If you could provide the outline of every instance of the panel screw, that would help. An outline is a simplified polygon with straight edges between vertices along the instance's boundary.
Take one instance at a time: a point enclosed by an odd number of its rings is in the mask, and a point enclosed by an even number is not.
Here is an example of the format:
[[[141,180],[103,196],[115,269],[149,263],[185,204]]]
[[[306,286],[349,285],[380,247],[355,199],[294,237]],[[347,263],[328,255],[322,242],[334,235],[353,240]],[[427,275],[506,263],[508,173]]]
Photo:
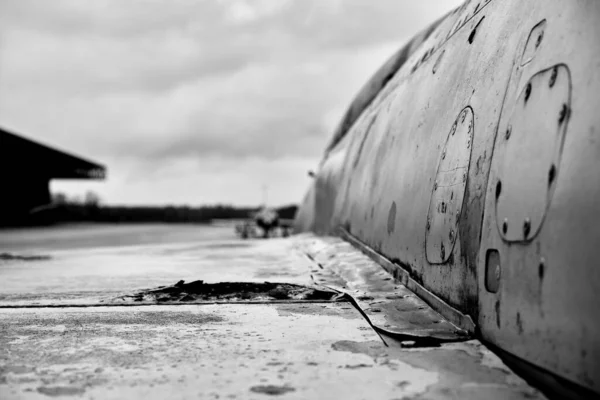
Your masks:
[[[497,281],[498,279],[499,281],[501,272],[500,270],[500,266],[498,263],[495,268],[494,274]]]
[[[557,72],[557,67],[554,67],[552,70],[552,71],[549,83],[549,87],[552,88],[556,82],[557,76],[558,70]]]
[[[525,94],[525,103],[527,102],[531,94],[532,88],[531,83],[528,83],[526,87]]]
[[[544,31],[541,31],[537,38],[536,44],[536,48],[539,47],[542,41],[544,33]]]
[[[502,229],[503,233],[505,234],[507,233],[508,225],[508,220],[506,217],[503,222]]]
[[[527,238],[530,232],[531,228],[531,222],[529,218],[525,218],[523,225],[523,229],[524,237]]]
[[[548,180],[549,184],[552,184],[556,176],[556,168],[554,164],[552,164],[550,168],[548,176]]]
[[[558,119],[559,125],[563,123],[567,116],[568,112],[568,107],[567,105],[563,103],[563,105],[559,114],[559,121]]]
[[[512,131],[512,127],[510,124],[507,128],[505,135],[505,139],[508,140],[510,138]]]

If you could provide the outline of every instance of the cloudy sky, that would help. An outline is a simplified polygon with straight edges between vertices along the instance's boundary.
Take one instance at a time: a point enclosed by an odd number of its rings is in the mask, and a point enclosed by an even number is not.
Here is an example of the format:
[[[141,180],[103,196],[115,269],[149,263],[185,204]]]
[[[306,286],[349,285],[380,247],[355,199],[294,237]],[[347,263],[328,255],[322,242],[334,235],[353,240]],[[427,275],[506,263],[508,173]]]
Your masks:
[[[307,170],[314,169],[333,130],[352,97],[376,69],[411,36],[460,2],[456,0],[16,0],[0,1],[0,123],[2,127],[108,166],[107,181],[53,181],[50,189],[76,195],[93,189],[108,204],[198,204],[217,203],[252,205],[261,202],[263,185],[268,185],[268,202],[275,205],[300,201],[308,185]]]

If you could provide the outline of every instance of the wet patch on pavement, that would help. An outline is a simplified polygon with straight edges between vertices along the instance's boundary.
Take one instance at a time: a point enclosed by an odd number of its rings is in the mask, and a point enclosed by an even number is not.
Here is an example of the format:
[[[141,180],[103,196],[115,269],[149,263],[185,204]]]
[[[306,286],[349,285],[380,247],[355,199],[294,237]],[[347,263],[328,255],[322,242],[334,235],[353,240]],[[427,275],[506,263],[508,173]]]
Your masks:
[[[297,304],[275,304],[275,308],[280,316],[307,315],[313,315],[316,313],[323,316],[340,316],[340,315],[339,310],[346,310],[349,311],[341,316],[343,318],[353,319],[359,316],[354,307],[349,304],[345,304],[332,308],[330,303],[322,305],[313,303],[309,304],[295,303]],[[363,327],[366,330],[371,330],[371,328],[367,326]]]
[[[301,301],[305,300],[322,301],[335,301],[339,293],[330,289],[283,283],[265,282],[261,283],[247,282],[235,282],[205,283],[201,280],[186,283],[182,280],[171,286],[142,290],[135,293],[121,296],[111,300],[112,303],[126,302],[124,303],[141,302],[150,303],[216,301],[263,301],[288,300]]]
[[[251,392],[264,394],[269,395],[281,395],[290,392],[295,391],[295,388],[287,386],[265,385],[257,385],[259,386],[254,386],[250,388]]]
[[[10,253],[0,253],[0,261],[40,261],[49,260],[52,258],[48,255],[25,255]]]
[[[357,354],[363,354],[371,357],[376,365],[384,365],[393,370],[397,368],[397,363],[404,363],[416,368],[423,368],[429,371],[438,373],[440,378],[437,383],[428,387],[426,392],[418,395],[414,399],[437,398],[457,398],[468,399],[491,398],[497,399],[510,398],[532,399],[544,397],[539,391],[531,387],[508,368],[492,353],[480,343],[474,340],[460,343],[453,343],[443,344],[436,348],[422,349],[414,349],[404,348],[400,342],[393,343],[388,348],[379,341],[367,341],[361,342],[342,340],[331,344],[332,350]],[[410,386],[410,381],[402,381],[401,386]]]
[[[78,387],[62,386],[41,386],[37,388],[37,392],[41,394],[53,397],[72,396],[80,395],[85,393],[85,388]]]

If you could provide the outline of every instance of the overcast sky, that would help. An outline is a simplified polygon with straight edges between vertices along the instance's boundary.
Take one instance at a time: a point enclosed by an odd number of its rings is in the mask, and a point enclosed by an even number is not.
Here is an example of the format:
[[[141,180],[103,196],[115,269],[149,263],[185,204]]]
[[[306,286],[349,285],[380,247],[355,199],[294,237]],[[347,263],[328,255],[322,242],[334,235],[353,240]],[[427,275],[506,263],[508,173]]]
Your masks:
[[[461,2],[454,0],[167,0],[1,0],[0,5],[0,126],[7,129],[103,164],[109,169],[107,181],[53,181],[50,189],[76,195],[93,189],[108,204],[198,204],[221,203],[252,206],[262,200],[262,185],[268,185],[268,199],[271,206],[300,201],[309,183],[306,171],[315,168],[335,126],[357,90],[393,52],[425,26]]]

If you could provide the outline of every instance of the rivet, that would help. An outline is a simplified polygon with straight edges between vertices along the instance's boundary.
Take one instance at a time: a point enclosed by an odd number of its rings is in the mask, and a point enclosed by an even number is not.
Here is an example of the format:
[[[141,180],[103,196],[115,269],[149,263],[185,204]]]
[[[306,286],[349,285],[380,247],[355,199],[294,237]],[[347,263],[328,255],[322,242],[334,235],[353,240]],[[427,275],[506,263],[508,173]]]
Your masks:
[[[531,83],[528,83],[526,87],[525,94],[525,102],[527,102],[531,94],[532,88]]]
[[[505,139],[508,140],[510,138],[512,131],[512,127],[510,124],[507,128],[505,135]]]
[[[426,230],[430,230],[430,218],[428,217],[426,226]]]
[[[470,148],[471,140],[468,140],[467,143],[467,148]]]
[[[568,107],[567,105],[563,103],[563,105],[559,114],[559,121],[558,119],[559,124],[562,124],[566,118],[568,113]]]
[[[438,186],[437,182],[438,181],[434,182],[434,191],[437,190]]]
[[[467,176],[465,172],[462,177],[463,182],[466,182]]]
[[[449,237],[450,241],[453,241],[454,239],[454,230],[451,229],[449,233]]]
[[[466,111],[463,111],[461,114],[461,123],[464,123],[464,121],[466,117]]]
[[[523,229],[524,237],[527,238],[530,232],[531,228],[531,222],[529,218],[525,218],[523,225]]]
[[[508,233],[507,232],[508,226],[508,220],[506,217],[503,222],[502,229],[504,234]]]
[[[451,132],[452,137],[455,133],[457,125],[457,123],[455,122],[452,127]]]
[[[442,155],[442,159],[445,159],[446,155],[446,151],[443,151]]]
[[[552,70],[552,71],[549,83],[549,87],[552,88],[556,82],[557,76],[558,70],[557,72],[557,67],[554,67]]]
[[[536,48],[539,47],[542,41],[544,33],[544,31],[541,31],[537,38],[536,44]]]
[[[548,176],[548,183],[551,184],[552,184],[556,176],[556,168],[554,164],[552,164],[549,171]]]

